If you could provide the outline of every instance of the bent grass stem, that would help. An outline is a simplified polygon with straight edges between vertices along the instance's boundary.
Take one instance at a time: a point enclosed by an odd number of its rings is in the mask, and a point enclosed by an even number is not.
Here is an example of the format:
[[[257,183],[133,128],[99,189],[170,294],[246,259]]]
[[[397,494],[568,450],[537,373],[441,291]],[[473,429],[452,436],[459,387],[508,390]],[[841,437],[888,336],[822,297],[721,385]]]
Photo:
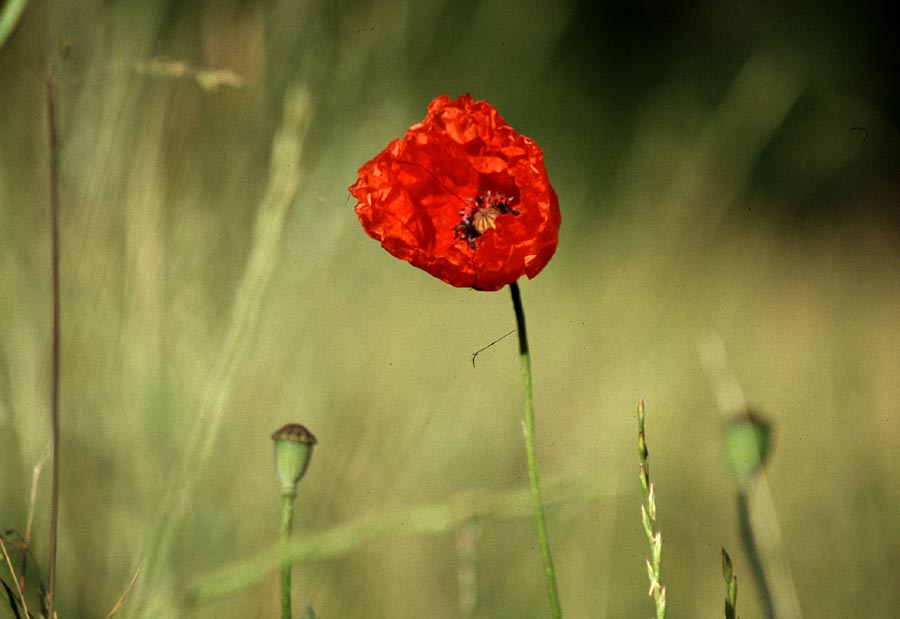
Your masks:
[[[516,318],[522,373],[524,409],[524,435],[533,511],[545,575],[547,592],[551,608],[551,616],[557,619],[562,616],[556,579],[548,537],[545,515],[538,474],[535,434],[535,416],[533,398],[530,354],[527,337],[524,311],[517,282],[509,284]]]

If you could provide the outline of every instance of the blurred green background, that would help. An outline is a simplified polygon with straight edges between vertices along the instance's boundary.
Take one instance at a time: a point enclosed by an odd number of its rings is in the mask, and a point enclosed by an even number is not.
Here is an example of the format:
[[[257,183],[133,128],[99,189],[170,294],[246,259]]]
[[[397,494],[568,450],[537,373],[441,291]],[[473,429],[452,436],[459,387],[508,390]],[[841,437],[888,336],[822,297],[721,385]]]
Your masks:
[[[61,617],[106,616],[140,565],[143,570],[118,617],[273,617],[278,610],[276,565],[267,559],[277,535],[279,505],[269,434],[287,421],[305,423],[320,441],[302,486],[295,531],[319,552],[295,568],[295,605],[311,603],[320,617],[538,617],[547,607],[532,521],[510,493],[527,486],[520,426],[519,366],[513,336],[470,358],[515,327],[509,295],[454,289],[387,255],[358,225],[347,189],[359,166],[423,116],[434,95],[469,93],[492,102],[511,125],[540,143],[564,213],[558,254],[538,278],[521,284],[533,347],[541,474],[558,491],[548,514],[564,609],[569,617],[650,617],[637,469],[635,405],[644,397],[671,618],[723,616],[720,546],[730,550],[739,580],[738,614],[760,616],[736,526],[735,487],[722,463],[722,417],[746,400],[774,425],[774,455],[754,496],[762,539],[774,547],[773,590],[785,616],[826,617],[896,617],[900,552],[900,420],[900,216],[896,17],[864,3],[838,2],[776,9],[764,3],[600,3],[511,1],[103,2],[30,2],[0,50],[0,526],[25,533],[33,468],[48,446],[50,296],[45,81],[64,41],[70,53],[58,70],[62,211],[62,471],[58,608]],[[30,578],[46,573],[49,467],[38,485]],[[457,516],[487,501],[489,516],[462,524],[416,508],[434,504]]]

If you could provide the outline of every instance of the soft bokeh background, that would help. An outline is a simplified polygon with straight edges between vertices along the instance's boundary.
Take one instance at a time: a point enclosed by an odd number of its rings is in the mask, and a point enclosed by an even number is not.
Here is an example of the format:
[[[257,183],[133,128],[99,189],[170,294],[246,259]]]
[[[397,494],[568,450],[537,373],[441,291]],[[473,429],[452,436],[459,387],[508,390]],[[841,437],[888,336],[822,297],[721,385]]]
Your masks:
[[[558,254],[539,278],[522,284],[535,360],[540,463],[547,485],[566,481],[547,512],[565,610],[570,617],[649,617],[635,439],[635,401],[645,397],[671,618],[721,616],[724,593],[719,554],[724,545],[736,561],[741,616],[760,616],[737,532],[734,487],[721,462],[721,423],[742,398],[774,423],[775,447],[765,486],[753,489],[761,536],[788,567],[773,582],[785,618],[794,594],[805,617],[893,617],[900,602],[900,459],[900,233],[896,16],[850,1],[775,9],[763,3],[600,3],[511,1],[101,2],[31,2],[0,53],[0,527],[25,532],[33,468],[48,445],[50,299],[44,80],[64,40],[70,54],[57,73],[62,179],[62,475],[58,609],[61,617],[105,616],[141,564],[145,566],[120,617],[271,617],[277,614],[277,578],[268,554],[276,537],[279,504],[268,435],[288,420],[306,424],[321,441],[301,490],[296,529],[321,551],[295,569],[295,602],[312,604],[320,617],[457,617],[477,584],[477,617],[543,617],[546,604],[532,521],[507,495],[527,485],[520,429],[519,367],[513,336],[470,358],[515,326],[508,294],[455,290],[390,257],[361,231],[347,189],[360,165],[421,117],[434,95],[469,93],[492,102],[511,125],[540,142],[564,213]],[[38,487],[30,578],[47,569],[48,468]],[[463,513],[480,499],[502,512],[462,526],[430,521],[422,505]]]

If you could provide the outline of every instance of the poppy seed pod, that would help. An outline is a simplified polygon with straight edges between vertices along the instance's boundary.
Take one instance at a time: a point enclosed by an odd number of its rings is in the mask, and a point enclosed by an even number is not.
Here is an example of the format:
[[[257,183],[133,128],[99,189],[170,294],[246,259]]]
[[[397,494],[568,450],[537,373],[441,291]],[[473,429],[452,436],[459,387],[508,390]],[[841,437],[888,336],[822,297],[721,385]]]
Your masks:
[[[282,496],[296,496],[296,486],[308,468],[312,453],[312,448],[317,442],[315,437],[304,426],[297,424],[288,424],[271,435],[274,442],[274,454],[276,470],[278,475]]]
[[[769,454],[771,441],[771,424],[756,413],[750,410],[740,414],[727,423],[724,432],[724,446],[726,462],[732,474],[738,482],[745,483],[752,479],[765,463]]]

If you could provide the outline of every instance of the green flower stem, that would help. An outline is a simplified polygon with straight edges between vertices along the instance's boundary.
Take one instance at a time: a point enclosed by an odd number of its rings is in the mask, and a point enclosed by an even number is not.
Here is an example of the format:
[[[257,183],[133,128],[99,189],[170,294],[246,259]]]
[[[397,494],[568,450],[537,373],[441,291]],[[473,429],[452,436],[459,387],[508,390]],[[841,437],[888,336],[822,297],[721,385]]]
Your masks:
[[[291,583],[292,561],[291,556],[291,541],[295,494],[283,493],[282,498],[282,512],[280,532],[281,552],[281,597],[282,619],[292,619]]]
[[[767,584],[761,559],[757,547],[750,517],[749,502],[746,486],[738,490],[738,511],[740,535],[757,589],[760,602],[763,609],[763,616],[767,619],[774,619],[775,613],[770,592]]]
[[[535,442],[535,418],[532,388],[532,379],[529,348],[527,338],[524,311],[517,282],[512,282],[510,288],[517,324],[523,383],[524,417],[524,435],[533,511],[545,574],[547,591],[553,617],[557,619],[562,616],[556,579],[548,537],[543,502],[540,489]]]

